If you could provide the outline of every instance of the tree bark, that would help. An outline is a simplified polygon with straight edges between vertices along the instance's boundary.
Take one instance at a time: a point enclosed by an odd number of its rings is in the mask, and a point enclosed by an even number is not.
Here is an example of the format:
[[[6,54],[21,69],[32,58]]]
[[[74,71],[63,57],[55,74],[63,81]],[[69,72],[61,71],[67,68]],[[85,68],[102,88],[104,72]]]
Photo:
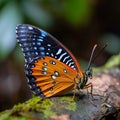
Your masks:
[[[14,106],[12,109],[4,111],[0,113],[0,117],[2,120],[6,120],[13,119],[17,118],[18,120],[24,118],[22,119],[41,120],[49,120],[47,119],[54,120],[110,120],[108,119],[119,120],[120,118],[120,66],[120,55],[112,57],[103,67],[92,69],[96,71],[97,71],[93,77],[94,78],[89,80],[89,82],[91,82],[93,86],[93,92],[91,96],[91,94],[87,94],[87,90],[86,89],[76,93],[75,100],[72,99],[73,94],[68,94],[58,97],[54,97],[43,100],[36,96],[32,98],[24,103],[20,103],[20,104]],[[119,62],[115,62],[116,59]]]

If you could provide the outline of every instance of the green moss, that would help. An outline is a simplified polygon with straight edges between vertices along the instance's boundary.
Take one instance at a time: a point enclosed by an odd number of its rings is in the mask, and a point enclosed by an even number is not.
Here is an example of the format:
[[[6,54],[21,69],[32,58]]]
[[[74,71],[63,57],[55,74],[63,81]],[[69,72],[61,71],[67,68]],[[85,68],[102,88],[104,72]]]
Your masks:
[[[94,73],[95,73],[103,71],[107,71],[109,68],[117,66],[120,66],[120,53],[117,55],[115,55],[110,58],[106,63],[105,65],[100,67],[94,68],[93,67]]]
[[[33,110],[35,110],[36,104],[40,102],[41,100],[41,98],[39,97],[33,97],[33,98],[29,100],[24,103],[20,103],[20,104],[14,106],[12,110],[13,110],[13,112],[17,111],[21,111],[25,112]]]
[[[44,117],[47,118],[51,115],[56,115],[56,113],[51,110],[51,108],[53,104],[53,103],[50,99],[46,99],[44,100],[43,100],[41,104],[37,104],[36,107],[36,111],[44,113]]]
[[[106,67],[104,68],[108,68],[116,66],[120,66],[120,53],[117,55],[115,55],[110,58],[104,66]]]
[[[28,118],[23,116],[18,116],[20,117],[12,115],[12,111],[11,110],[7,110],[5,111],[0,113],[0,120],[28,120]],[[29,120],[30,120],[30,119],[29,118]]]
[[[11,115],[11,111],[10,110],[6,110],[6,111],[0,113],[0,120],[7,120],[7,118]]]
[[[39,97],[33,97],[33,98],[29,100],[24,103],[19,103],[21,104],[16,105],[10,110],[5,111],[0,114],[0,120],[9,120],[7,119],[12,120],[31,120],[35,119],[34,115],[32,114],[36,113],[40,114],[39,117],[41,116],[42,119],[42,117],[47,118],[51,115],[56,115],[53,111],[52,113],[51,107],[53,104],[53,102],[49,99],[41,100],[41,98]]]
[[[66,109],[71,111],[75,111],[77,107],[76,104],[76,102],[71,98],[73,97],[61,97],[59,100],[59,104],[63,105],[65,108]]]

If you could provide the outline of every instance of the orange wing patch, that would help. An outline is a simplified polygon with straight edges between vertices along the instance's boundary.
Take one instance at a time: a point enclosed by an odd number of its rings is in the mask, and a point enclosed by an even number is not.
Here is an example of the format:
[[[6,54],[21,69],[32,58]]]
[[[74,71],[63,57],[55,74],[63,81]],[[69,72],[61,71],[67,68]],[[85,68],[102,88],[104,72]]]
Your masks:
[[[65,64],[56,59],[51,57],[45,56],[44,59],[39,59],[37,60],[39,61],[35,62],[35,66],[31,68],[32,70],[32,75],[36,78],[35,82],[36,86],[38,86],[41,90],[43,94],[44,94],[46,98],[47,97],[58,95],[64,94],[64,93],[68,92],[68,91],[73,89],[74,85],[74,83],[78,74],[77,71],[74,70]]]

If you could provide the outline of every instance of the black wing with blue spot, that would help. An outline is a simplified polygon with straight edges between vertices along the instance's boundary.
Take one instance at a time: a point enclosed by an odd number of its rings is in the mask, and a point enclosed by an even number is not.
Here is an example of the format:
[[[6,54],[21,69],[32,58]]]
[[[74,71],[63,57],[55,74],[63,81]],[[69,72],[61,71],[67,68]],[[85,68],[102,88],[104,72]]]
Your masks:
[[[59,60],[64,63],[71,67],[72,68],[76,70],[76,66],[75,62],[72,57],[64,46],[57,40],[51,35],[44,31],[36,27],[29,25],[25,24],[21,24],[16,27],[16,37],[25,57],[25,61],[27,65],[28,64],[32,62],[35,59],[40,57],[49,56]]]

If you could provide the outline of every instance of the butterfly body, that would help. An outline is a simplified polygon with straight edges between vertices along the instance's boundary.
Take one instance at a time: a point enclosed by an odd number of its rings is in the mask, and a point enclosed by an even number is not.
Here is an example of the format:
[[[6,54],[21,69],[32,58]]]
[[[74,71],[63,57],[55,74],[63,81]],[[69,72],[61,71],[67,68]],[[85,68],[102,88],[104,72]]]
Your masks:
[[[25,70],[26,76],[28,80],[28,84],[33,92],[43,98],[48,97],[60,95],[66,93],[71,90],[82,89],[85,87],[88,80],[88,77],[91,76],[91,71],[88,72],[88,70],[84,73],[82,73],[82,71],[76,59],[72,53],[61,43],[55,38],[48,33],[40,29],[30,25],[22,24],[23,25],[18,25],[16,28],[16,37],[25,57]]]

